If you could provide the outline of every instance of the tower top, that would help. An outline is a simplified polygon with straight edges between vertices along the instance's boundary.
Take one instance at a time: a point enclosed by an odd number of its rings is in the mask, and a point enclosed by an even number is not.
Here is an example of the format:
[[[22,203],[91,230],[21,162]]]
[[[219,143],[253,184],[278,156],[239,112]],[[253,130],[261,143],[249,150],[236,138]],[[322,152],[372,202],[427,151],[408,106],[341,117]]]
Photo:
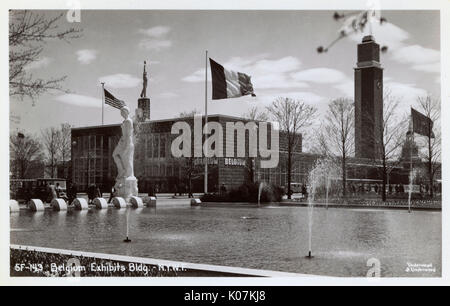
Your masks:
[[[363,43],[371,42],[375,42],[375,40],[373,36],[371,35],[366,35],[368,36],[364,36],[362,40]]]
[[[376,67],[381,68],[380,61],[380,46],[375,41],[374,36],[368,35],[363,38],[361,43],[358,44],[357,65],[358,68],[371,67]]]

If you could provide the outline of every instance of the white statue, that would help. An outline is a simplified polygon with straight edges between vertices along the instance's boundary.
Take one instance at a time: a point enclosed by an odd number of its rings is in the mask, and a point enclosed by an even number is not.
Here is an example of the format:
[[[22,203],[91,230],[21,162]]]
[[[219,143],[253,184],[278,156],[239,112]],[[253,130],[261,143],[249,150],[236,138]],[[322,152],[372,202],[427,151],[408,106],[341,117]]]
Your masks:
[[[137,181],[134,175],[133,162],[134,164],[134,153],[133,130],[133,122],[129,115],[130,111],[128,107],[124,105],[120,110],[124,120],[121,126],[122,131],[122,135],[116,147],[113,152],[113,158],[118,170],[115,187],[116,195],[124,198],[128,200],[132,195],[137,196],[138,191],[137,188]]]

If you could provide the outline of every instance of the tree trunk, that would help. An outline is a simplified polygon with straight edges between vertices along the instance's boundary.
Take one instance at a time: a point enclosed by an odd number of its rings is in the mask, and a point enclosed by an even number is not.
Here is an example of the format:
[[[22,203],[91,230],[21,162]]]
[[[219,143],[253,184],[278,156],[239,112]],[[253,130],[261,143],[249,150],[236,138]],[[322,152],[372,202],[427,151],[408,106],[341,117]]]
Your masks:
[[[291,172],[292,164],[291,166],[292,150],[291,145],[289,145],[288,150],[288,184],[288,199],[291,199]]]
[[[382,201],[385,202],[386,202],[386,190],[387,174],[386,159],[387,158],[383,157],[383,166],[382,183]]]
[[[432,161],[432,156],[431,139],[431,135],[429,135],[428,140],[428,147],[429,151],[428,158],[428,165],[429,179],[430,191],[430,195],[431,199],[432,199],[434,195],[433,188],[433,180]]]
[[[346,156],[344,152],[342,159],[342,181],[343,193],[343,197],[346,198]]]
[[[190,199],[191,195],[191,188],[192,174],[190,173],[188,177],[188,196]]]
[[[18,178],[23,179],[25,178],[26,168],[25,164],[22,161],[20,168],[20,177]]]
[[[433,188],[433,179],[432,162],[430,158],[428,165],[429,178],[430,192],[430,196],[432,199],[434,195]]]

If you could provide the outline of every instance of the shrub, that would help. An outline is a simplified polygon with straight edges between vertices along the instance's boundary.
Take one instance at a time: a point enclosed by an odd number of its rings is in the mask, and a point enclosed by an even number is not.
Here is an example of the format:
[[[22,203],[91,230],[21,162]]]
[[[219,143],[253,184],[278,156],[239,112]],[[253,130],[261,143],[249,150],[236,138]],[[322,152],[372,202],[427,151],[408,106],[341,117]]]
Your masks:
[[[259,183],[245,183],[240,186],[236,188],[230,190],[225,194],[221,194],[213,193],[204,195],[200,198],[202,202],[244,202],[257,203],[258,201]],[[261,192],[261,203],[274,202],[280,202],[284,193],[284,189],[281,187],[274,184],[267,185],[265,184]]]

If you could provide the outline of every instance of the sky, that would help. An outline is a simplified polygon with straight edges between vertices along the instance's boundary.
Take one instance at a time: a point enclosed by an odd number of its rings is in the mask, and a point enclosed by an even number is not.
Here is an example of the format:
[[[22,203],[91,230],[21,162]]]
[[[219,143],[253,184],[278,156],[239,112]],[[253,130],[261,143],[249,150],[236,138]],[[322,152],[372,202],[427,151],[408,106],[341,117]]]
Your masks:
[[[116,97],[126,102],[134,113],[142,86],[143,61],[147,60],[149,76],[147,95],[151,100],[151,120],[177,117],[180,112],[193,110],[204,111],[205,79],[205,53],[228,69],[250,74],[256,95],[224,100],[211,100],[211,83],[208,81],[208,113],[240,116],[256,105],[261,111],[277,97],[289,97],[301,100],[319,108],[317,123],[323,118],[329,102],[334,98],[347,97],[353,99],[354,91],[353,83],[357,44],[368,31],[350,36],[339,41],[326,54],[315,51],[318,46],[325,46],[336,38],[342,23],[333,19],[333,11],[90,11],[82,10],[80,23],[69,24],[64,17],[59,24],[61,29],[73,26],[84,29],[82,37],[69,42],[53,41],[46,43],[40,59],[25,69],[37,77],[49,78],[67,75],[63,85],[70,93],[55,92],[42,95],[33,103],[29,100],[10,99],[11,129],[38,134],[41,129],[67,122],[76,127],[102,124],[102,95],[100,81]],[[440,23],[438,11],[382,11],[381,15],[389,21],[381,25],[375,23],[372,29],[377,44],[388,46],[388,52],[381,54],[381,64],[384,69],[384,87],[401,100],[398,112],[406,114],[410,107],[416,105],[416,98],[429,93],[438,98],[440,94]],[[109,106],[104,106],[104,124],[121,123],[120,111]],[[57,12],[44,11],[47,16],[54,16]]]

